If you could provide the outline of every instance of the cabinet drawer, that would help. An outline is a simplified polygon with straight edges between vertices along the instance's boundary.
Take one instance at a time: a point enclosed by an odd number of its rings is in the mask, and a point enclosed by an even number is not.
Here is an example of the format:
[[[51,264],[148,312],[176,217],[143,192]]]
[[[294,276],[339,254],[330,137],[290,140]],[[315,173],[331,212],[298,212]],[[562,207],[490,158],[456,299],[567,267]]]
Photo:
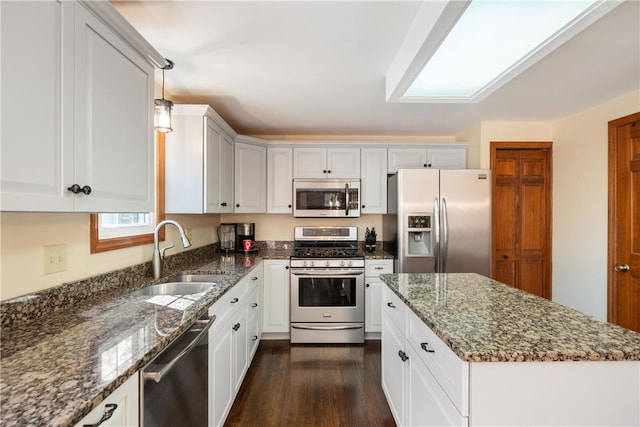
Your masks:
[[[249,283],[250,281],[245,278],[241,280],[230,289],[217,301],[209,308],[209,316],[215,315],[216,317],[215,323],[213,327],[215,329],[225,321],[227,317],[239,307],[245,305],[249,290]]]
[[[407,314],[408,329],[407,338],[410,346],[414,349],[420,359],[428,368],[439,384],[463,416],[468,416],[468,387],[469,379],[468,362],[463,361],[420,319],[412,311]]]
[[[407,307],[393,291],[386,286],[384,288],[382,305],[383,319],[386,317],[393,321],[400,331],[404,334],[406,333],[406,315]]]
[[[393,260],[365,260],[365,277],[377,277],[381,274],[389,274],[393,273]]]

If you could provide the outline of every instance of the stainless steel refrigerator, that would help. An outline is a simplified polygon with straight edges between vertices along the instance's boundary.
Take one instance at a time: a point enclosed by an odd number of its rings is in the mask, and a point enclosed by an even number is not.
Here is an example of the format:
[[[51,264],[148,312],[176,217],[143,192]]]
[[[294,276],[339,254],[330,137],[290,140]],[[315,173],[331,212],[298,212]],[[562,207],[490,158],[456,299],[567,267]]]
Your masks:
[[[401,169],[395,174],[388,177],[388,213],[383,220],[383,240],[392,242],[392,249],[396,252],[395,271],[402,273],[458,272],[462,273],[473,272],[487,276],[491,275],[491,177],[490,170],[475,169],[455,170],[415,169]]]

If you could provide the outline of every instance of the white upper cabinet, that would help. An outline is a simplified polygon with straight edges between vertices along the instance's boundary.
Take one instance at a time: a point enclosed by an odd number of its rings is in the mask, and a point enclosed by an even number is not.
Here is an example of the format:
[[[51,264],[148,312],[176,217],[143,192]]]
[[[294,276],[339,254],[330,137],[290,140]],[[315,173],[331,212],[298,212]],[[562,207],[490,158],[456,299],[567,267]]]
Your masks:
[[[446,169],[466,169],[466,147],[462,146],[452,147],[434,147],[416,146],[414,147],[393,147],[388,149],[388,173],[392,174],[403,168],[423,168]]]
[[[292,214],[292,201],[293,193],[292,189],[293,171],[293,149],[290,147],[267,147],[267,213]]]
[[[360,179],[360,148],[304,147],[293,147],[294,163],[294,178],[351,178]]]
[[[107,2],[4,2],[0,2],[2,53],[2,173],[1,178],[2,210],[10,211],[111,212],[152,211],[155,199],[154,170],[153,109],[154,67],[147,58],[151,58],[159,63],[163,60]],[[34,127],[34,105],[38,108],[37,119],[38,125]]]
[[[235,204],[234,213],[266,213],[267,188],[267,183],[265,179],[267,172],[267,150],[265,146],[242,142],[250,138],[239,136],[235,142],[235,181],[234,185],[235,191]]]
[[[173,115],[173,132],[167,134],[165,148],[165,200],[167,213],[231,213],[233,209],[233,165],[235,132],[207,105],[175,105]]]
[[[383,214],[387,213],[387,148],[361,148],[361,214]]]

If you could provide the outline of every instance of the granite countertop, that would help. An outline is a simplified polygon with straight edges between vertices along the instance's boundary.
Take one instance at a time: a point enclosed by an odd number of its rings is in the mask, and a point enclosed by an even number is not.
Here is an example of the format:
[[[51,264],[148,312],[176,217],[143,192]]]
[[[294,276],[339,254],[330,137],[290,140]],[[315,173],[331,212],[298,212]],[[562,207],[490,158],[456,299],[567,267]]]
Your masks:
[[[380,279],[463,360],[472,362],[549,361],[583,361],[640,360],[640,334],[600,320],[553,302],[519,290],[477,274],[383,274]]]
[[[183,302],[186,307],[173,308],[147,302],[151,296],[131,294],[131,290],[162,281],[148,278],[142,283],[136,283],[87,298],[72,307],[27,321],[15,321],[9,326],[3,324],[1,340],[0,377],[0,396],[2,409],[0,420],[2,426],[48,425],[71,426],[80,420],[121,384],[163,350],[166,346],[183,332],[216,301],[255,266],[263,258],[288,258],[287,250],[266,250],[254,255],[237,255],[209,257],[205,262],[179,272],[225,273],[227,278],[204,293],[185,297]],[[37,297],[27,296],[25,300]],[[167,274],[174,275],[176,270]]]

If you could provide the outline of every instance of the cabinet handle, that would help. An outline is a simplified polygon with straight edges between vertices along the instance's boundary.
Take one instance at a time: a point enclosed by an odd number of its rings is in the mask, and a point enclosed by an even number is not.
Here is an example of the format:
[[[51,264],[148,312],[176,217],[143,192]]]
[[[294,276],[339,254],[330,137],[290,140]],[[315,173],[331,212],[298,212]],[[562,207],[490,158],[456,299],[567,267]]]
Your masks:
[[[220,205],[224,207],[228,206],[227,205],[227,203],[226,202],[222,202]]]
[[[258,305],[257,303],[256,303],[254,303],[250,306],[254,308],[259,306]]]
[[[327,170],[323,170],[322,172],[326,174],[327,172]]]
[[[392,308],[396,308],[396,307],[392,302],[388,302],[387,305],[388,307]]]
[[[289,266],[285,266],[285,269],[289,269],[290,267]]]
[[[374,268],[377,270],[382,270],[385,268],[381,266],[378,266]]]
[[[258,277],[252,277],[251,280],[254,281],[258,280]]]
[[[253,337],[252,335],[252,340],[255,341],[259,338],[257,337],[259,336],[255,335]]]
[[[326,172],[330,174],[331,172],[331,170],[329,170]]]
[[[370,287],[370,284],[368,283],[367,282],[365,286],[367,287]]]
[[[114,412],[117,408],[117,406],[119,405],[110,403],[105,405],[105,410],[102,416],[98,422],[94,424],[84,424],[84,426],[82,427],[97,427],[112,417]]]
[[[363,210],[364,209],[366,208],[366,205],[363,205],[361,206]]]
[[[240,204],[236,204],[236,207],[239,208],[240,206]]]
[[[234,298],[230,301],[232,305],[233,304],[234,304],[238,302],[239,300],[238,298]]]
[[[406,353],[401,350],[399,350],[398,355],[404,363],[405,362],[407,361],[409,357],[406,354]]]
[[[232,328],[234,331],[238,331],[239,330],[241,325],[239,324],[241,323],[236,323]]]
[[[421,348],[425,351],[429,353],[433,353],[436,351],[428,348],[428,342],[424,342],[420,344]]]
[[[292,208],[292,205],[290,204],[289,203],[288,208]]]
[[[74,194],[85,193],[83,194],[87,195],[91,194],[92,190],[90,186],[86,185],[84,187],[80,187],[78,184],[74,184],[66,189],[70,191]]]

